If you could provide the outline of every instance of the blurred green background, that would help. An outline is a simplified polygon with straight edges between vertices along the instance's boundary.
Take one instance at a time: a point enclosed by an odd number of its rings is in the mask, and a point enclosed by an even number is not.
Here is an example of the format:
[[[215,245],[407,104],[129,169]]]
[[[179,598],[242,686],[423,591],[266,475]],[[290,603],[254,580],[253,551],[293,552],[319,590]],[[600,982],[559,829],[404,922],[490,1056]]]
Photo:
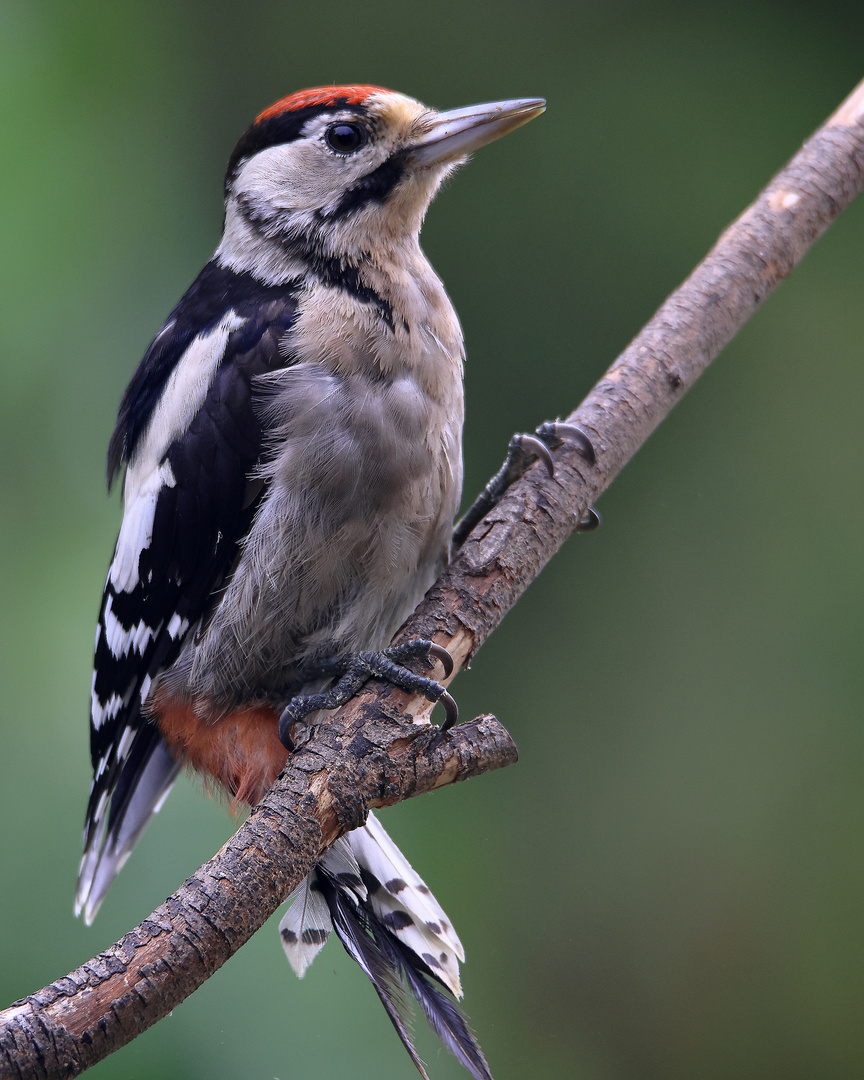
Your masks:
[[[501,2],[233,3],[0,0],[2,274],[0,724],[0,1006],[66,973],[141,919],[222,843],[233,827],[225,811],[184,778],[116,882],[93,929],[72,919],[72,897],[89,776],[86,715],[94,621],[120,509],[103,491],[104,453],[122,390],[149,340],[218,241],[222,168],[237,136],[259,109],[294,89],[334,81],[376,81],[443,108],[525,94],[549,98],[545,117],[479,154],[433,205],[423,239],[463,319],[468,348],[466,490],[471,495],[500,462],[509,434],[570,409],[726,226],[860,78],[864,6],[848,3],[673,3]],[[841,218],[602,498],[603,529],[569,543],[454,687],[464,715],[495,711],[519,742],[520,765],[382,813],[384,822],[451,914],[467,947],[466,1006],[497,1079],[864,1078],[864,668],[862,361],[864,205]],[[409,1078],[413,1072],[370,986],[333,942],[300,984],[281,956],[274,920],[185,1005],[91,1074],[108,1078]],[[467,1076],[425,1032],[419,1037],[434,1080]]]

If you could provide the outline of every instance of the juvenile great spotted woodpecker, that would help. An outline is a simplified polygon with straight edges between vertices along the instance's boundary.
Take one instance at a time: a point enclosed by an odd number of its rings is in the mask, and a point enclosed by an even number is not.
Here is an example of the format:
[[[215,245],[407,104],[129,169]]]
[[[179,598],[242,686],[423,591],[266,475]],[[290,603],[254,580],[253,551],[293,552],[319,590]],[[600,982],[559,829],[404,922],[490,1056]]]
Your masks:
[[[507,101],[439,113],[399,94],[371,86],[333,86],[295,93],[262,112],[241,138],[228,162],[222,242],[154,339],[125,392],[108,454],[108,484],[124,469],[124,513],[98,619],[91,710],[92,783],[76,907],[91,922],[110,884],[184,765],[202,774],[240,804],[258,803],[284,766],[290,741],[278,721],[291,699],[327,690],[329,658],[383,648],[446,564],[461,489],[463,335],[444,288],[418,245],[421,222],[438,186],[472,151],[538,116],[545,107],[541,99]],[[444,988],[461,997],[458,966],[464,952],[448,918],[373,816],[366,826],[337,841],[299,890],[280,927],[287,957],[301,976],[333,928],[371,980],[416,1066],[426,1075],[410,1039],[402,987],[408,987],[445,1043],[478,1080],[491,1080],[483,1053]]]

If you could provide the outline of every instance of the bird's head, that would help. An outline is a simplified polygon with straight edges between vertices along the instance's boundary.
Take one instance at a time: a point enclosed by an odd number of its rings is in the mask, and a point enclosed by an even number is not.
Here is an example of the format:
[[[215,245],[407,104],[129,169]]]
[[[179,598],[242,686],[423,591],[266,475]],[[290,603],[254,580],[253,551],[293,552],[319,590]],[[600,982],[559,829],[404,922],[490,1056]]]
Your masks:
[[[416,240],[427,207],[444,178],[476,149],[526,123],[546,108],[543,99],[509,100],[438,113],[403,95],[371,85],[325,87],[293,93],[262,112],[241,138],[230,158],[226,178],[226,231],[219,257],[236,269],[249,269],[251,261],[265,278],[283,278],[290,262],[296,269],[335,259],[349,264]]]

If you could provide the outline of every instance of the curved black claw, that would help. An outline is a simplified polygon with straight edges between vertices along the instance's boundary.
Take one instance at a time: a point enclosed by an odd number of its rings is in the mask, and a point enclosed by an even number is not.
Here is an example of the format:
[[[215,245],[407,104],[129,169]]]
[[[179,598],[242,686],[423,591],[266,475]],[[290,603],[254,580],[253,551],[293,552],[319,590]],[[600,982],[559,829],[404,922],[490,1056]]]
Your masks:
[[[441,703],[445,710],[445,720],[441,727],[445,732],[458,721],[458,708],[454,699],[440,682],[414,673],[402,665],[406,660],[421,659],[426,661],[427,666],[431,666],[431,661],[436,660],[442,664],[445,679],[452,674],[454,663],[451,655],[444,647],[425,639],[415,639],[401,645],[393,647],[376,656],[376,675],[409,692],[420,693],[433,703]]]
[[[445,721],[440,726],[440,730],[443,732],[449,731],[458,721],[459,713],[457,702],[445,689],[438,700],[445,710]]]
[[[453,658],[447,649],[433,642],[429,643],[428,656],[437,658],[443,669],[445,679],[450,677],[454,669],[454,663]]]
[[[541,437],[525,433],[513,436],[510,447],[511,453],[517,448],[526,453],[534,456],[542,461],[550,477],[554,476],[554,463],[548,445]]]
[[[281,713],[278,723],[278,735],[281,742],[288,752],[292,753],[295,748],[295,744],[292,735],[295,718],[291,713],[291,704]]]
[[[602,523],[602,519],[598,512],[591,507],[589,507],[582,516],[575,530],[581,533],[594,531]]]
[[[576,444],[578,450],[589,464],[596,464],[596,454],[592,443],[588,436],[576,425],[557,421],[545,422],[536,429],[536,434],[540,440],[552,444],[554,449],[565,441],[570,441]]]

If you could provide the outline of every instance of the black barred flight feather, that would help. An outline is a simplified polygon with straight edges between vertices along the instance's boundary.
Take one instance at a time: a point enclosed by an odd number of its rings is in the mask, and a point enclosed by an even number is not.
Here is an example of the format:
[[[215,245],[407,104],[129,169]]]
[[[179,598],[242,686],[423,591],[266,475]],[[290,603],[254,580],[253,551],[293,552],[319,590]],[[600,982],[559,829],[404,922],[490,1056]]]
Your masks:
[[[256,409],[255,379],[287,364],[279,343],[294,321],[296,287],[268,286],[209,262],[170,317],[140,365],[124,397],[109,453],[109,479],[125,464],[124,517],[104,593],[97,630],[91,708],[91,754],[94,776],[85,827],[85,845],[76,904],[91,921],[111,881],[173,782],[179,769],[143,709],[152,680],[176,659],[188,631],[206,615],[234,562],[264,491],[253,474],[264,453],[261,425]]]

